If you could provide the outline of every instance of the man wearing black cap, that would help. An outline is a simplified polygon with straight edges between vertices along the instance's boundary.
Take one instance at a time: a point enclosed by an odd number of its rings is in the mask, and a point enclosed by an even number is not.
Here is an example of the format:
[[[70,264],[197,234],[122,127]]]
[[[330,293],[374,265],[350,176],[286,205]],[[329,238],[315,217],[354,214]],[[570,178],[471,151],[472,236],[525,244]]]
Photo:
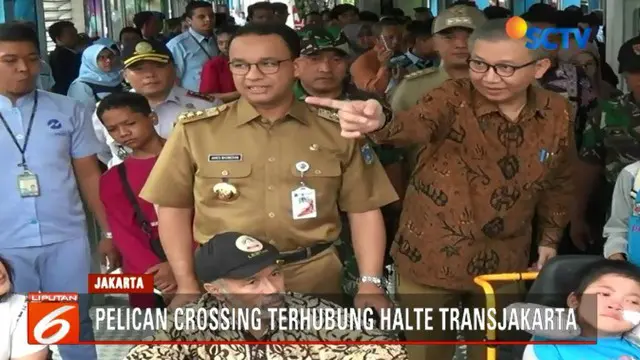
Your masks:
[[[251,329],[192,331],[181,329],[177,323],[169,322],[169,329],[158,332],[152,340],[159,341],[219,341],[223,342],[238,341],[340,341],[345,342],[368,341],[387,341],[395,340],[381,330],[347,331],[329,329],[311,330],[271,328],[271,324],[279,325],[279,320],[271,321],[271,309],[283,309],[291,316],[298,310],[331,308],[340,311],[339,305],[312,296],[286,292],[284,277],[279,268],[281,255],[273,245],[238,232],[227,232],[216,235],[196,252],[194,262],[196,273],[206,292],[197,302],[189,304],[187,308],[204,309],[260,309],[261,325]],[[404,360],[406,356],[405,349],[399,345],[370,346],[346,345],[337,346],[325,345],[287,345],[277,344],[264,346],[261,351],[262,356],[258,356],[253,345],[194,345],[177,346],[165,345],[148,346],[143,344],[132,349],[126,359],[131,360],[154,359],[191,360],[219,358],[222,354],[228,359],[322,359],[361,359],[365,358]]]
[[[214,98],[190,91],[176,85],[176,68],[171,54],[165,45],[158,41],[146,40],[141,40],[129,47],[124,48],[122,54],[125,80],[132,86],[132,91],[145,96],[159,119],[155,129],[159,135],[166,139],[171,132],[179,114],[187,110],[200,110],[221,104],[222,102]],[[110,151],[101,154],[100,159],[110,167],[119,164],[131,151],[123,145],[116,144],[94,112],[93,119],[94,129],[99,140],[107,145]]]

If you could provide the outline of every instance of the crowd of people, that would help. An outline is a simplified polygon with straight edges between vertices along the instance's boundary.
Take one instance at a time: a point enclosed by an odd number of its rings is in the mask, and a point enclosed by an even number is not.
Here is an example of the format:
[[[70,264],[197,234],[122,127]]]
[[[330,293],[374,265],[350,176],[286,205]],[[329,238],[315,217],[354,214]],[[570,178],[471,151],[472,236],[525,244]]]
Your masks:
[[[608,342],[582,347],[587,355],[640,358],[640,346],[626,335],[633,327],[621,317],[622,310],[640,311],[640,222],[640,143],[638,99],[640,95],[640,36],[628,40],[619,50],[618,65],[629,92],[619,91],[618,76],[605,59],[601,15],[535,3],[521,18],[538,28],[577,28],[592,35],[584,48],[571,38],[566,48],[532,50],[506,33],[509,10],[494,5],[480,11],[473,2],[459,1],[434,17],[426,8],[416,8],[413,19],[397,8],[382,17],[347,4],[303,15],[305,26],[297,31],[285,25],[290,15],[285,4],[262,2],[249,6],[245,25],[203,1],[190,1],[182,18],[166,21],[153,12],[140,12],[115,40],[103,38],[83,43],[72,22],[58,21],[48,29],[55,46],[44,68],[34,27],[26,23],[0,23],[0,134],[2,203],[0,217],[0,313],[12,320],[0,326],[0,360],[41,360],[50,355],[46,347],[26,344],[23,294],[32,291],[80,292],[82,340],[93,340],[86,276],[92,271],[85,208],[102,229],[97,251],[107,271],[153,275],[157,294],[130,295],[130,305],[137,307],[356,307],[360,308],[485,306],[473,278],[486,274],[538,271],[557,254],[597,254],[604,259],[563,295],[569,307],[580,308],[582,294],[602,294],[597,323],[581,319],[583,337],[606,337]],[[211,359],[222,354],[253,359],[302,358],[451,359],[456,346],[332,346],[140,345],[131,349],[128,359]],[[452,331],[363,332],[298,334],[285,331],[188,333],[172,328],[154,335],[159,341],[246,340],[366,341],[395,339],[453,341],[460,335]],[[525,351],[525,359],[570,359],[573,351],[556,344],[555,350],[539,346]],[[59,345],[63,360],[97,360],[95,347]],[[495,292],[522,299],[527,291],[519,283],[498,286]],[[484,359],[485,346],[470,346],[467,358]],[[467,340],[482,340],[485,334],[463,333]]]

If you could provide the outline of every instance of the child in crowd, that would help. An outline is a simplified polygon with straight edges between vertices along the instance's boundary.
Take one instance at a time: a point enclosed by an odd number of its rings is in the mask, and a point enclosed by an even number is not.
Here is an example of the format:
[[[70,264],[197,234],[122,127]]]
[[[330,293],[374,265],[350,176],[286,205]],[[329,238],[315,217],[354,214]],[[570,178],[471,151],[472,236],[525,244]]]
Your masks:
[[[603,234],[607,239],[604,246],[604,257],[615,260],[628,260],[636,265],[640,265],[640,199],[636,197],[636,192],[640,190],[640,162],[636,162],[625,167],[618,176],[614,189],[612,200],[610,216],[604,228]]]
[[[230,102],[239,99],[239,93],[237,92],[229,66],[228,50],[231,37],[234,35],[238,28],[237,26],[228,25],[218,30],[216,35],[217,44],[221,54],[208,61],[203,65],[199,90],[201,93],[213,95],[224,102]]]
[[[640,268],[627,262],[603,259],[587,269],[581,278],[580,285],[567,297],[567,305],[571,308],[575,309],[577,322],[580,327],[580,337],[573,340],[597,340],[597,344],[579,345],[528,345],[523,356],[523,360],[572,360],[577,359],[610,360],[635,360],[640,359],[640,347],[632,341],[629,333],[637,324],[630,321],[625,313],[633,314],[640,311]],[[545,340],[535,335],[533,340]]]
[[[105,208],[108,223],[112,232],[114,244],[122,255],[122,269],[125,274],[153,274],[155,286],[163,295],[166,303],[177,288],[173,274],[160,245],[157,227],[157,215],[153,205],[138,196],[150,173],[166,141],[156,133],[154,126],[157,122],[157,115],[153,113],[146,98],[136,93],[123,92],[109,95],[99,103],[96,114],[115,141],[132,149],[132,153],[123,163],[108,170],[102,177],[100,183],[100,196]],[[147,307],[162,306],[162,302],[152,296],[130,294],[130,304],[134,307]]]

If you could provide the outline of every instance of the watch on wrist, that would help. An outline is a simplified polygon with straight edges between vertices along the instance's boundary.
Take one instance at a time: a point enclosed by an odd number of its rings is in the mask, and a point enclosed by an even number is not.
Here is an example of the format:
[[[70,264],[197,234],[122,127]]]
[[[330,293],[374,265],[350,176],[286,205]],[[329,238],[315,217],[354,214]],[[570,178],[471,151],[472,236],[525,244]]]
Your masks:
[[[359,284],[368,283],[372,284],[382,289],[384,288],[386,284],[386,280],[382,277],[374,276],[361,276],[359,280]]]
[[[101,235],[103,239],[113,239],[113,235],[112,232],[102,232]]]

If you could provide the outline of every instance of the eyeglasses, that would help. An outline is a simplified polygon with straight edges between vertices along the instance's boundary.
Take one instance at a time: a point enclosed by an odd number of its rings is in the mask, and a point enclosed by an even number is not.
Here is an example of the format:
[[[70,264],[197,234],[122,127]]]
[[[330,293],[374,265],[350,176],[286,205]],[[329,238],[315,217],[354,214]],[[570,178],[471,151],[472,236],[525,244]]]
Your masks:
[[[496,74],[501,77],[509,77],[513,75],[517,70],[524,68],[536,63],[537,59],[522,65],[511,65],[501,64],[491,65],[485,62],[479,60],[469,59],[468,62],[469,68],[473,71],[477,73],[486,73],[489,69],[493,69]]]
[[[281,64],[288,61],[292,61],[292,59],[276,60],[272,60],[262,60],[256,63],[248,63],[240,61],[233,61],[229,63],[229,68],[232,73],[236,75],[246,75],[254,64],[260,72],[266,75],[271,74],[278,72]]]

